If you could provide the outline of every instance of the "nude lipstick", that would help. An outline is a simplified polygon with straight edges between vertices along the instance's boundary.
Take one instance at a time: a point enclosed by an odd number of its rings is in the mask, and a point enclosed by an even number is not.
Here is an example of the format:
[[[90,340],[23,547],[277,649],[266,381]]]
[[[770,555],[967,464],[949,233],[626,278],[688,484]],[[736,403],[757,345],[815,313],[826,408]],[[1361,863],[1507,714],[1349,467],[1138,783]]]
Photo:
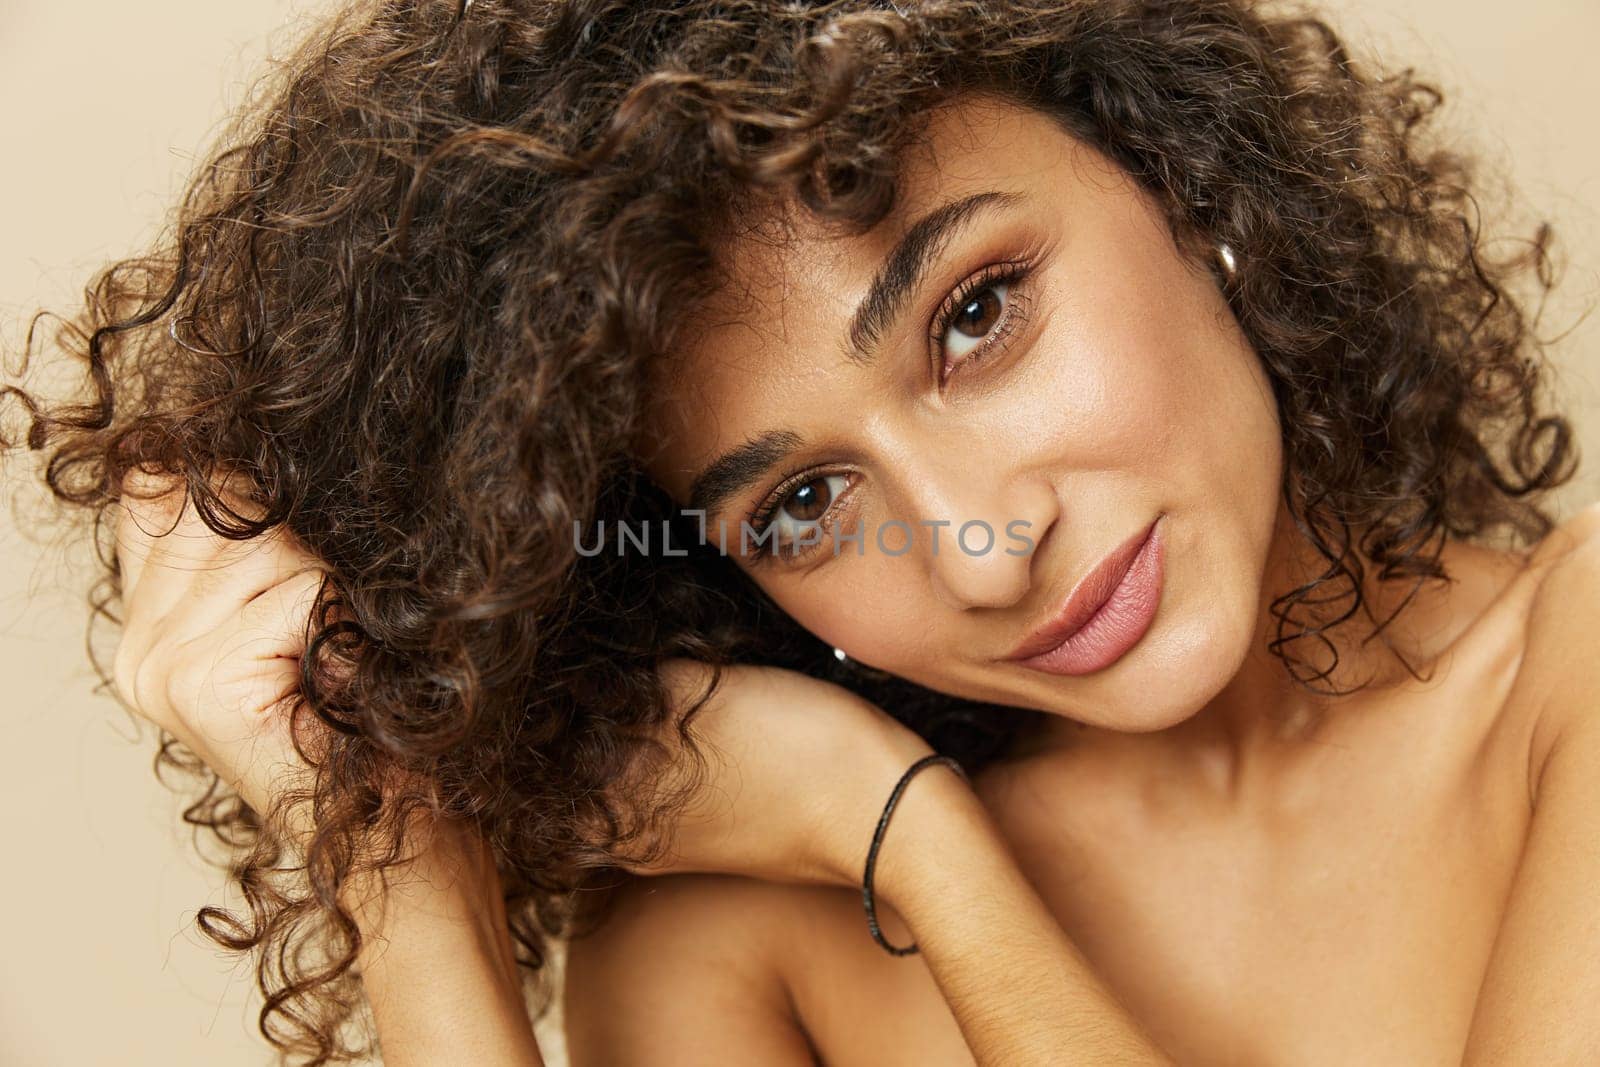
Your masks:
[[[1117,547],[1081,578],[1061,607],[1042,625],[1037,628],[1006,659],[1037,670],[1060,675],[1082,675],[1102,670],[1118,660],[1140,640],[1152,622],[1161,598],[1164,573],[1164,554],[1161,536],[1161,517]]]

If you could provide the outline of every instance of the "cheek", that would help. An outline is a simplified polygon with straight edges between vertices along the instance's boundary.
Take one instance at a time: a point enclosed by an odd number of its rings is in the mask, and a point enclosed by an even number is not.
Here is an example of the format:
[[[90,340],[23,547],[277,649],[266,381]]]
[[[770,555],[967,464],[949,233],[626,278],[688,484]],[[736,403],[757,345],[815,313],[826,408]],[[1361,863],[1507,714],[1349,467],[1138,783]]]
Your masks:
[[[1191,420],[1207,405],[1205,371],[1180,347],[1196,343],[1147,310],[1128,305],[1121,289],[1097,286],[1079,289],[1060,299],[1020,371],[985,413],[988,431],[999,439],[1023,432],[1022,451],[1069,458],[1073,467],[1086,471],[1152,470],[1184,451]]]
[[[792,618],[819,639],[840,648],[864,663],[913,677],[928,674],[925,663],[934,656],[934,645],[928,632],[928,608],[914,591],[926,579],[912,553],[897,557],[878,552],[869,544],[867,551],[857,558],[851,545],[843,547],[840,560],[826,562],[810,578],[782,591],[768,589],[768,595]]]
[[[1279,439],[1276,408],[1265,373],[1210,278],[1191,274],[1175,257],[1131,256],[1101,272],[1066,283],[1049,298],[1051,316],[1003,401],[995,406],[995,434],[1025,430],[1031,447],[1070,458],[1078,469],[1135,472],[1177,500],[1200,491],[1235,492],[1244,471],[1275,472]]]

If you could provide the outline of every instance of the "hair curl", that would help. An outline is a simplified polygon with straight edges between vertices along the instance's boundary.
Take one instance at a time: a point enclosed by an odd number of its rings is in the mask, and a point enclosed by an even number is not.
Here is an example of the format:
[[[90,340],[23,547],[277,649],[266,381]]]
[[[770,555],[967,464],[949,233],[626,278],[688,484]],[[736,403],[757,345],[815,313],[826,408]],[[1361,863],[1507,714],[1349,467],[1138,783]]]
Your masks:
[[[150,252],[104,267],[53,338],[87,373],[80,397],[54,404],[13,386],[54,497],[91,517],[105,570],[90,599],[113,622],[119,576],[101,522],[133,467],[180,476],[218,534],[244,538],[283,523],[333,570],[324,605],[340,600],[354,622],[353,683],[310,702],[336,736],[316,783],[320,822],[304,865],[290,870],[265,823],[167,735],[156,763],[192,770],[207,787],[184,817],[226,843],[248,914],[204,908],[198,924],[223,946],[258,951],[262,1034],[285,1054],[315,1065],[352,1055],[357,931],[334,899],[360,840],[398,846],[405,807],[426,804],[475,821],[495,846],[521,962],[542,979],[550,940],[574,929],[576,891],[612,874],[606,850],[671,811],[617,812],[600,791],[645,755],[640,728],[671,721],[655,664],[664,656],[781,664],[854,686],[972,770],[1007,749],[1036,712],[974,706],[895,678],[839,674],[831,655],[719,557],[580,556],[574,524],[673,518],[673,506],[637,468],[646,364],[671,350],[681,321],[716,281],[715,244],[760,197],[778,194],[857,233],[882,220],[895,195],[897,162],[927,109],[967,92],[991,92],[1040,110],[1129,170],[1156,198],[1184,249],[1224,239],[1239,255],[1227,298],[1274,384],[1287,460],[1283,491],[1299,529],[1329,562],[1322,577],[1277,599],[1275,652],[1303,685],[1324,679],[1295,652],[1359,610],[1364,560],[1388,579],[1441,579],[1440,540],[1507,530],[1531,542],[1552,527],[1538,496],[1568,480],[1576,463],[1566,420],[1539,414],[1540,343],[1512,285],[1524,273],[1550,288],[1545,227],[1522,255],[1491,261],[1481,246],[1471,161],[1422,137],[1441,95],[1406,72],[1384,77],[1361,68],[1317,17],[1237,0],[930,0],[922,3],[572,0],[362,0],[325,19],[253,89]],[[260,517],[234,514],[212,488],[220,469],[247,474]],[[430,784],[404,796],[377,787],[397,767]],[[1331,621],[1296,616],[1333,593],[1348,610]]]

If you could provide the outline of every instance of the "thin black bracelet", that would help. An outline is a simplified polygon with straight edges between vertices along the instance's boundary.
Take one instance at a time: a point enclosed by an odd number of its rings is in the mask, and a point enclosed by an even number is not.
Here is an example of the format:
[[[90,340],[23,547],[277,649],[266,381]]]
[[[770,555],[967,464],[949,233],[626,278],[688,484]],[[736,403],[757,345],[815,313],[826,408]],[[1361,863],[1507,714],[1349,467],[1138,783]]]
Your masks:
[[[945,763],[966,781],[967,776],[960,764],[951,757],[933,753],[916,760],[904,773],[892,791],[875,830],[866,862],[863,880],[863,901],[871,936],[887,951],[897,957],[916,953],[920,950],[915,943],[904,947],[891,946],[883,936],[876,915],[873,885],[873,878],[878,852],[893,810],[910,780],[917,772],[934,763]]]

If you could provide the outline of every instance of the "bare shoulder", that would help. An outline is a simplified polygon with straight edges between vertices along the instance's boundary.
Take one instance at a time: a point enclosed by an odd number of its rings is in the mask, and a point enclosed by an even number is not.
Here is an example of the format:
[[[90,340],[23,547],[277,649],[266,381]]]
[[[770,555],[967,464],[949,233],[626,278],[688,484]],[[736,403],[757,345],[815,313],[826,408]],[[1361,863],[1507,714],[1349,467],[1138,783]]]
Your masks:
[[[1552,530],[1533,555],[1531,562],[1540,569],[1527,623],[1526,646],[1528,654],[1537,656],[1543,670],[1588,669],[1588,681],[1594,681],[1600,646],[1595,627],[1600,621],[1600,502],[1584,508]],[[1577,681],[1575,676],[1563,675],[1563,680]]]
[[[693,1064],[711,1062],[760,1062],[786,1067],[808,1067],[815,1061],[778,964],[785,947],[784,916],[793,910],[786,887],[728,875],[678,874],[638,878],[617,890],[613,908],[598,929],[568,942],[564,974],[563,1011],[570,1063],[575,1067],[591,1064]]]
[[[1529,561],[1540,570],[1528,616],[1525,634],[1524,671],[1535,675],[1540,698],[1530,754],[1530,769],[1542,768],[1557,738],[1574,726],[1600,729],[1600,502],[1583,508],[1550,532]]]

